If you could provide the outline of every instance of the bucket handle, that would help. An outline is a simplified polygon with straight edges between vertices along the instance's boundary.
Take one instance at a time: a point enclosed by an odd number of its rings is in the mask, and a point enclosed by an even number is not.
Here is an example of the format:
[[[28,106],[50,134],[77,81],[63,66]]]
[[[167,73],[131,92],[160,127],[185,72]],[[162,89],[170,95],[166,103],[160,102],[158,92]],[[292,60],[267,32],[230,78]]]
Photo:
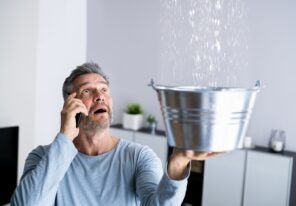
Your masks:
[[[155,90],[157,90],[155,86],[154,80],[152,78],[150,82],[148,85],[149,86],[150,86]]]
[[[258,89],[260,89],[262,86],[262,84],[260,80],[257,80],[255,84],[255,88]]]

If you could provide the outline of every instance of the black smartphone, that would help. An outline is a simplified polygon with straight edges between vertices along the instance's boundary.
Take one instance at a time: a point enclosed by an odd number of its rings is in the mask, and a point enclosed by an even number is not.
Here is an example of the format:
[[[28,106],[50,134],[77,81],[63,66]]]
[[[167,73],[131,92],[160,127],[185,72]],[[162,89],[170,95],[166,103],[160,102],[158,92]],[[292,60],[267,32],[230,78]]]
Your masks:
[[[75,117],[76,123],[76,128],[80,127],[79,126],[79,125],[82,115],[81,111],[80,113],[77,113]]]

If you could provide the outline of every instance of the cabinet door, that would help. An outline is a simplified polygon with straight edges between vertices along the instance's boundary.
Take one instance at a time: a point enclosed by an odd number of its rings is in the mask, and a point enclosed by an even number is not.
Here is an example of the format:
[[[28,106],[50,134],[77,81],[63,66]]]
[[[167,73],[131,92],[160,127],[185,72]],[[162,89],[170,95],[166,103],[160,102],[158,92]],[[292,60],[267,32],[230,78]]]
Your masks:
[[[136,132],[135,137],[135,142],[136,142],[140,144],[149,146],[158,156],[161,160],[163,167],[167,166],[166,165],[167,157],[167,151],[168,147],[167,145],[167,141],[166,137],[162,136],[153,135]]]
[[[202,206],[238,206],[242,205],[243,182],[244,178],[245,160],[246,152],[243,150],[236,150],[210,159],[205,162],[204,175],[203,185]]]
[[[116,137],[119,138],[125,139],[130,141],[134,141],[134,132],[132,131],[120,129],[113,128],[109,128],[111,129],[111,134]]]
[[[290,157],[253,151],[248,151],[247,156],[246,181],[245,181],[244,206],[258,206],[262,205],[275,206],[288,206],[289,202],[289,196],[292,167],[292,163],[293,159]]]

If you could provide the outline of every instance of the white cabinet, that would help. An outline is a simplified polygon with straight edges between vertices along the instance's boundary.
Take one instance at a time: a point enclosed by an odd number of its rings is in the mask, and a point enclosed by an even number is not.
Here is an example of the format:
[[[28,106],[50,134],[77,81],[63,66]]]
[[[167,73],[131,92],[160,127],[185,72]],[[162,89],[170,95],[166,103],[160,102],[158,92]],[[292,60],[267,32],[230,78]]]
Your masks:
[[[264,205],[273,206],[289,206],[290,185],[292,173],[292,169],[293,157],[250,150],[238,150],[227,154],[207,160],[205,163],[203,189],[202,206],[259,206]]]
[[[118,129],[116,128],[111,128],[111,134],[116,137],[119,138],[125,139],[130,141],[134,141],[134,136],[135,136],[134,132],[133,132],[129,130]]]
[[[123,129],[115,128],[111,127],[111,134],[119,138],[123,138],[140,144],[149,146],[157,155],[160,159],[162,163],[163,167],[167,166],[166,165],[167,157],[167,149],[168,149],[166,137],[161,135],[154,135],[138,131],[127,130]]]
[[[240,206],[242,199],[244,173],[245,165],[244,160],[246,155],[244,151],[238,150],[227,154],[215,157],[205,162],[204,172],[203,189],[202,205],[205,206]]]
[[[278,155],[253,151],[247,153],[247,164],[245,180],[244,206],[256,206],[260,205],[277,206],[289,206],[289,201],[290,187],[292,168],[292,157],[289,157]]]

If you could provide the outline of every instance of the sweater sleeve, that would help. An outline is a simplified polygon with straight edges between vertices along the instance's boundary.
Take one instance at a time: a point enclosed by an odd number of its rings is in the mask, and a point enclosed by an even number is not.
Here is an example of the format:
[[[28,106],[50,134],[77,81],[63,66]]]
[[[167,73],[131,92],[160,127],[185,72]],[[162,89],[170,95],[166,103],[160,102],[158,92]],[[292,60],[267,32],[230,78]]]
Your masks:
[[[56,195],[58,188],[59,182],[61,181],[77,153],[77,150],[71,141],[63,134],[59,133],[56,137],[52,144],[47,147],[38,147],[30,153],[26,160],[24,171],[19,184],[14,193],[11,199],[11,206],[25,205],[54,205]]]
[[[189,176],[190,167],[189,165],[186,177],[182,180],[174,180],[169,178],[167,171],[163,172],[162,165],[160,160],[152,150],[146,147],[140,154],[140,159],[139,157],[136,175],[136,187],[137,195],[140,197],[141,205],[162,206],[181,205],[183,200],[185,196],[187,185],[187,180]]]

